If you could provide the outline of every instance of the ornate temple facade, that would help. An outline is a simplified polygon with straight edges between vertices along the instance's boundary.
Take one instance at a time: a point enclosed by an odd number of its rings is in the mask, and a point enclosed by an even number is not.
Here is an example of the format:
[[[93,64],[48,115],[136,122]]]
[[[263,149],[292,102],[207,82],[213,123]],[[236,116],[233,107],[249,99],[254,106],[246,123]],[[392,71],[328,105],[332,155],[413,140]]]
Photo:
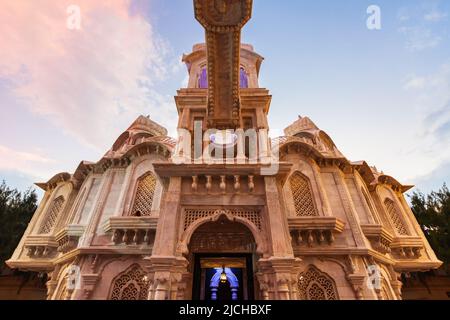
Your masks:
[[[269,139],[268,115],[271,102],[269,91],[259,87],[258,77],[263,58],[249,45],[241,44],[240,32],[252,13],[252,0],[194,0],[195,16],[205,29],[207,43],[194,46],[193,52],[183,57],[189,73],[189,86],[179,90],[175,98],[179,119],[179,139],[168,137],[167,130],[147,117],[141,116],[119,137],[99,162],[82,162],[73,173],[59,173],[45,183],[36,184],[46,193],[8,264],[11,268],[41,272],[47,275],[47,299],[176,300],[184,299],[207,300],[256,300],[278,299],[307,300],[366,299],[402,299],[401,274],[438,268],[441,264],[430,247],[403,195],[410,188],[362,161],[353,163],[340,152],[331,138],[307,117],[300,117],[285,129],[285,137]]]

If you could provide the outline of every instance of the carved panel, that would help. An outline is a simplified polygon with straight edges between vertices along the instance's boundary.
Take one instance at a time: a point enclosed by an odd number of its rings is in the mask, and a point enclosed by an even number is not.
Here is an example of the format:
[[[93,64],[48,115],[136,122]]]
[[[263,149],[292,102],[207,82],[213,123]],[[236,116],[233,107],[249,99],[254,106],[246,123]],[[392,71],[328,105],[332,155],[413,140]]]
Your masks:
[[[298,284],[299,296],[301,300],[337,300],[339,299],[334,281],[327,275],[321,272],[316,268],[314,266],[310,266],[307,271],[302,273],[299,275]]]
[[[127,270],[116,278],[113,282],[112,289],[110,295],[110,300],[147,300],[148,290],[148,283],[145,278],[146,274],[139,265],[133,265]]]
[[[133,206],[132,213],[133,216],[150,216],[152,212],[152,207],[153,201],[156,185],[156,177],[151,173],[149,173],[144,176],[138,180],[137,186],[136,193]]]
[[[206,218],[215,215],[218,211],[217,209],[213,209],[207,208],[209,209],[184,209],[184,231],[193,223],[200,219]],[[243,218],[254,224],[261,231],[261,222],[260,211],[256,209],[235,208],[237,209],[233,209],[225,210],[225,212],[237,217]]]
[[[387,198],[386,198],[384,202],[388,216],[391,222],[395,228],[399,235],[408,235],[407,229],[406,228],[398,211],[395,204],[391,199]]]
[[[295,172],[290,179],[290,185],[294,203],[296,214],[298,216],[318,216],[318,214],[314,204],[312,193],[308,179],[298,172]]]
[[[240,233],[230,232],[232,233],[219,232],[217,233],[214,232],[210,233],[195,233],[192,237],[190,244],[190,248],[192,252],[214,252],[218,251],[223,252],[240,252],[238,253],[247,252],[251,253],[255,250],[254,241],[252,235],[247,233]]]
[[[54,200],[45,217],[42,223],[38,232],[40,234],[46,234],[51,233],[52,230],[61,211],[65,200],[63,196],[60,196]]]

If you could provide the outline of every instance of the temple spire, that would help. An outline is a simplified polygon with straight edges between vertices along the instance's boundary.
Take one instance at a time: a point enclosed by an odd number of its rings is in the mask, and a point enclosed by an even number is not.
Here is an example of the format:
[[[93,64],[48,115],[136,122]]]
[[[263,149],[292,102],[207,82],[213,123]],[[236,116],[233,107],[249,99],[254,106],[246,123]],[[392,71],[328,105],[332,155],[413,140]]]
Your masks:
[[[240,127],[240,87],[239,83],[240,73],[240,60],[241,30],[251,17],[252,9],[252,0],[194,0],[195,13],[195,17],[205,29],[206,35],[207,54],[208,62],[208,95],[207,124],[209,128],[226,129],[235,129]]]

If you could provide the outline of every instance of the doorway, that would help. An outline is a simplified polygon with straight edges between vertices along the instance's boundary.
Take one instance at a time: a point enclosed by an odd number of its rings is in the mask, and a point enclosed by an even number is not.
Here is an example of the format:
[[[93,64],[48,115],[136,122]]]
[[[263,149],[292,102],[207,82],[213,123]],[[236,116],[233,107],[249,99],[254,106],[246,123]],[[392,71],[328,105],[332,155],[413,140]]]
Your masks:
[[[242,301],[254,299],[254,292],[253,271],[252,254],[195,254],[195,259],[193,285],[193,300],[214,301]]]

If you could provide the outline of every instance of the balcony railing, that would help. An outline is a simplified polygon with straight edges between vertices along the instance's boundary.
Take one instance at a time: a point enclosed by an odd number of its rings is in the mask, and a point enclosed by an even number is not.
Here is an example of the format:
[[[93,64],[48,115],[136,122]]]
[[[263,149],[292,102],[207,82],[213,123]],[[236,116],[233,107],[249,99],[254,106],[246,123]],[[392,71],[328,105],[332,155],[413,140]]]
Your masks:
[[[152,243],[155,235],[157,223],[157,219],[152,217],[129,217],[113,217],[108,219],[103,226],[105,233],[111,234],[111,240],[114,245],[148,245]]]
[[[290,232],[294,241],[297,245],[306,245],[310,247],[317,245],[330,245],[334,243],[336,235],[342,233],[345,223],[339,219],[334,217],[322,217],[318,216],[316,217],[297,217],[288,219]]]

